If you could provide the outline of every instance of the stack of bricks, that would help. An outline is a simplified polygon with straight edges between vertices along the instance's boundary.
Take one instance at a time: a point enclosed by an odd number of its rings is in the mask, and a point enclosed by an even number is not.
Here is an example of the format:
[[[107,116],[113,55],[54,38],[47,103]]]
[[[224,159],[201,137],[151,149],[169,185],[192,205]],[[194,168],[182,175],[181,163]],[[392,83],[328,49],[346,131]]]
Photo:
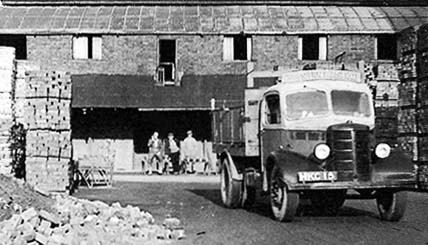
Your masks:
[[[398,115],[399,127],[399,136],[398,140],[399,144],[411,157],[413,161],[418,161],[418,127],[417,122],[418,100],[417,91],[418,93],[418,84],[417,79],[418,75],[417,70],[416,54],[417,36],[417,29],[413,27],[404,30],[400,33],[398,38],[400,59],[399,78],[400,78],[399,93],[399,111]]]
[[[15,66],[15,49],[11,47],[0,47],[0,115],[0,173],[5,174],[11,174],[11,157],[8,139],[9,139],[10,129],[13,124],[12,102],[12,98],[13,92],[12,86],[15,76],[16,71]]]
[[[376,118],[375,122],[376,126],[376,137],[378,142],[382,142],[394,145],[397,143],[398,131],[398,122],[397,118],[398,112],[398,87],[399,83],[397,65],[390,63],[378,63],[373,66],[374,74],[374,78],[376,82],[376,88],[374,96],[375,104],[375,112]]]
[[[68,169],[71,157],[71,134],[70,117],[71,95],[71,79],[70,74],[62,72],[50,72],[34,71],[27,73],[26,79],[26,88],[23,120],[27,128],[26,161],[26,174],[27,182],[33,185],[49,191],[64,191],[68,185]]]
[[[40,66],[37,65],[24,60],[20,60],[16,62],[16,77],[14,85],[14,96],[13,109],[14,119],[16,123],[21,123],[25,126],[26,123],[24,119],[25,112],[26,96],[26,90],[27,85],[26,80],[26,73],[32,71],[36,71],[40,70]]]
[[[400,71],[399,73],[401,82],[400,87],[400,110],[399,114],[400,128],[399,127],[400,135],[399,142],[405,150],[411,154],[413,160],[419,164],[421,170],[428,165],[428,42],[428,25],[423,25],[414,27],[408,28],[401,32],[399,36],[400,64]]]
[[[419,134],[419,142],[418,146],[419,154],[419,162],[424,165],[428,165],[428,24],[421,26],[419,26],[417,38],[418,36],[416,51],[417,49],[417,56],[418,78],[418,98],[419,106],[417,114],[417,119]]]

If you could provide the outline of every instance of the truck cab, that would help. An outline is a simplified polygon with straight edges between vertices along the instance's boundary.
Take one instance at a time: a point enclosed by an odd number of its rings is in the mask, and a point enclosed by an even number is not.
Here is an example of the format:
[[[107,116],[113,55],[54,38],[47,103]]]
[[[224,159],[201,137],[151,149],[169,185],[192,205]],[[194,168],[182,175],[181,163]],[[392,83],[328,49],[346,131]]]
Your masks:
[[[270,201],[273,217],[280,221],[292,221],[301,199],[308,199],[314,208],[324,213],[333,214],[337,212],[351,192],[357,193],[352,197],[376,199],[381,218],[385,220],[394,221],[398,220],[403,216],[406,204],[406,191],[416,187],[416,176],[414,166],[410,158],[397,147],[381,142],[377,142],[374,136],[375,124],[374,106],[371,91],[367,85],[361,82],[361,74],[357,72],[321,70],[284,73],[280,83],[259,93],[245,93],[260,96],[258,103],[252,102],[253,108],[249,106],[254,99],[246,96],[243,115],[253,114],[251,110],[258,109],[258,118],[243,119],[244,144],[248,145],[245,154],[238,155],[231,147],[222,149],[221,188],[223,203],[229,207],[239,207],[251,205],[255,198],[256,189],[259,188],[270,196]],[[250,139],[255,136],[249,130],[257,128],[257,147],[250,148]]]

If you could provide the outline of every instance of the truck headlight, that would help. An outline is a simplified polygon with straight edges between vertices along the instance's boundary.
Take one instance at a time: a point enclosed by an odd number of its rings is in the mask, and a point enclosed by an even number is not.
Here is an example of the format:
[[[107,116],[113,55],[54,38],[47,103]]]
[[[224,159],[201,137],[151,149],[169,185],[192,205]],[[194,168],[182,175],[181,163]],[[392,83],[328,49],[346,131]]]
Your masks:
[[[325,160],[330,154],[330,147],[328,145],[324,144],[319,144],[315,147],[314,152],[315,157],[319,159],[320,160]]]
[[[375,154],[377,157],[382,159],[387,157],[389,156],[391,151],[391,147],[388,144],[384,143],[380,143],[376,146],[375,150]]]

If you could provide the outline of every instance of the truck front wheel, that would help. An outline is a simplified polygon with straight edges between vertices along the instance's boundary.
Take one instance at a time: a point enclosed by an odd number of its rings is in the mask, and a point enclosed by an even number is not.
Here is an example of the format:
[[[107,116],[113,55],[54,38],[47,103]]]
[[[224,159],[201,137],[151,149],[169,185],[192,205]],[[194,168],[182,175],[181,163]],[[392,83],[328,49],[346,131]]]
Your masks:
[[[281,178],[281,174],[278,168],[275,166],[272,171],[270,177],[270,201],[272,213],[274,218],[280,222],[285,221],[287,222],[292,221],[296,213],[299,202],[299,194],[297,193],[289,192],[286,185]]]
[[[402,191],[398,192],[386,191],[381,191],[376,194],[377,205],[380,215],[381,219],[389,221],[399,221],[403,216],[405,212],[407,201],[407,193]]]
[[[222,201],[225,206],[229,208],[236,208],[240,206],[241,204],[241,197],[242,181],[232,179],[231,168],[229,161],[227,157],[226,157],[222,160],[221,175],[221,195]]]

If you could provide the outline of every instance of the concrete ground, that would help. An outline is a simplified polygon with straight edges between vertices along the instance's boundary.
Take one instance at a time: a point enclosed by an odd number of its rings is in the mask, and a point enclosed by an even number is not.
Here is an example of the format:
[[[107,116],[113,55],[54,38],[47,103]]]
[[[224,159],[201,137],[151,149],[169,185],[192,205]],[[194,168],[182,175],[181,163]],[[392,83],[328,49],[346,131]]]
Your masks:
[[[78,197],[94,200],[98,199],[110,203],[118,201],[123,205],[132,204],[152,213],[157,221],[161,222],[166,216],[175,216],[182,220],[188,238],[177,243],[180,244],[344,244],[428,244],[428,193],[409,193],[407,211],[403,219],[399,222],[387,222],[379,220],[377,209],[374,200],[347,200],[337,216],[318,216],[308,213],[298,217],[291,223],[279,223],[271,219],[267,199],[260,197],[254,207],[247,209],[227,209],[222,206],[219,190],[218,176],[209,176],[210,182],[197,183],[196,177],[188,176],[173,177],[177,182],[166,181],[166,176],[150,176],[120,177],[116,176],[116,180],[142,181],[134,182],[116,182],[112,188],[81,189],[74,195]]]

